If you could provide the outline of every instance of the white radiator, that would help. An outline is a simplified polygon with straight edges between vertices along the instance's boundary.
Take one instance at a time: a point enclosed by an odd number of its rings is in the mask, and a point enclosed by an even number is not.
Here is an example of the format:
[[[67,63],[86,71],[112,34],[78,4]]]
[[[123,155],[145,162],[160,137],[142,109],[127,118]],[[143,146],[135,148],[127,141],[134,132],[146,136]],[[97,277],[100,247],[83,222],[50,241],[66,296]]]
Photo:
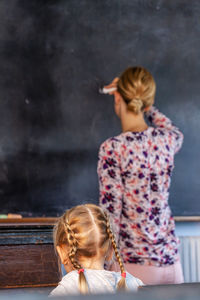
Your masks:
[[[181,261],[183,269],[184,278],[185,282],[200,282],[200,237],[198,236],[192,236],[194,237],[188,236],[179,236],[179,238],[181,242],[180,251]]]

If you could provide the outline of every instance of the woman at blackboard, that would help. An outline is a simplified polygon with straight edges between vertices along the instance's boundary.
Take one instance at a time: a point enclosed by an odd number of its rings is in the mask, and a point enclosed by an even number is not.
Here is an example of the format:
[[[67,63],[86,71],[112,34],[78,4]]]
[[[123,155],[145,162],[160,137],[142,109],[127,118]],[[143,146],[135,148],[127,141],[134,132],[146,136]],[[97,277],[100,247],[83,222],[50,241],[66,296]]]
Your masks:
[[[109,213],[120,249],[127,271],[140,279],[146,284],[170,284],[183,282],[182,270],[178,251],[179,241],[175,234],[175,225],[168,202],[170,184],[172,171],[174,167],[174,156],[182,146],[183,134],[174,126],[170,120],[153,106],[156,88],[155,82],[151,74],[145,69],[141,67],[131,67],[126,70],[107,87],[114,96],[115,112],[121,121],[122,133],[105,141],[101,146],[99,152],[98,170],[100,193],[100,206]],[[148,126],[143,115],[146,116],[152,126]]]

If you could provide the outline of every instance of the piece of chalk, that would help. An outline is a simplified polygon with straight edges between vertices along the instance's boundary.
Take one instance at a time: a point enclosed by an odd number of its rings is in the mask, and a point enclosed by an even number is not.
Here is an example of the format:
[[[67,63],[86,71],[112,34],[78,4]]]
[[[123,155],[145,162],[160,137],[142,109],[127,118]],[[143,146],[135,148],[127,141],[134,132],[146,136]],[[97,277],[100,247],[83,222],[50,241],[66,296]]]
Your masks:
[[[0,214],[0,219],[6,219],[7,217],[8,216],[4,214]]]
[[[9,213],[8,216],[8,218],[21,219],[22,217],[23,216],[19,214],[15,214]]]
[[[107,88],[103,87],[104,88],[100,88],[99,91],[100,93],[104,94],[108,94],[117,90],[117,88],[115,87],[111,88]]]

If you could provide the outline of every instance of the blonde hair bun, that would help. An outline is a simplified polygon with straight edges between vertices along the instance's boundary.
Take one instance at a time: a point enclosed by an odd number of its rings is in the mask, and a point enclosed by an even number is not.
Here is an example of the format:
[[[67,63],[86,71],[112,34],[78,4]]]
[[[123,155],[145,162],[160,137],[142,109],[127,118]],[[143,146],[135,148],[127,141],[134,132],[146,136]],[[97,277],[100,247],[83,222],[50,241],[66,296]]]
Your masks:
[[[142,110],[143,104],[142,100],[140,99],[134,98],[136,99],[132,99],[127,105],[127,106],[129,110],[135,112],[133,113],[137,114]]]
[[[153,77],[148,70],[142,67],[136,67],[131,67],[125,70],[121,75],[117,83],[117,89],[120,94],[127,105],[127,109],[137,114],[144,111],[144,109],[153,105],[155,96],[156,89],[156,85]]]

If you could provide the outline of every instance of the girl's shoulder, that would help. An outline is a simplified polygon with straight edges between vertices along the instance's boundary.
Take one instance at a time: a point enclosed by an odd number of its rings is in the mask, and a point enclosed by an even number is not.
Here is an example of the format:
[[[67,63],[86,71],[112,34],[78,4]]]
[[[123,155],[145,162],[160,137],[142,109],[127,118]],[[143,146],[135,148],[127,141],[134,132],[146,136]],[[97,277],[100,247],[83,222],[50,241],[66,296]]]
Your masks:
[[[144,286],[143,282],[139,279],[140,278],[135,277],[129,273],[127,271],[126,274],[126,281],[127,285],[130,290],[136,289],[140,286]]]
[[[126,272],[126,283],[128,291],[137,291],[138,287],[142,286],[144,285],[142,281],[139,279],[130,274],[131,273]],[[109,272],[115,277],[116,287],[115,287],[117,290],[117,283],[120,281],[121,277],[121,272],[119,272],[107,271]]]
[[[139,286],[143,286],[144,285],[142,281],[138,278],[134,277],[134,276],[127,272],[126,273],[126,283],[129,290],[136,290]],[[118,275],[120,281],[121,278],[121,273],[119,272],[117,272],[117,277]]]
[[[50,293],[50,296],[63,296],[67,294],[79,294],[79,291],[77,283],[78,277],[78,273],[77,271],[73,271],[68,273],[64,276],[63,276],[57,287]]]
[[[106,270],[87,270],[86,274],[88,278],[88,279],[92,280],[93,279],[94,280],[95,278],[99,280],[97,281],[102,283],[100,285],[107,283],[109,287],[110,285],[114,288],[112,289],[115,290],[117,289],[117,284],[121,278],[121,272],[110,271]],[[144,285],[141,280],[137,278],[130,274],[131,273],[126,272],[126,281],[127,287],[129,291],[135,291],[137,290],[139,286],[143,286]],[[106,289],[106,284],[105,287]]]

